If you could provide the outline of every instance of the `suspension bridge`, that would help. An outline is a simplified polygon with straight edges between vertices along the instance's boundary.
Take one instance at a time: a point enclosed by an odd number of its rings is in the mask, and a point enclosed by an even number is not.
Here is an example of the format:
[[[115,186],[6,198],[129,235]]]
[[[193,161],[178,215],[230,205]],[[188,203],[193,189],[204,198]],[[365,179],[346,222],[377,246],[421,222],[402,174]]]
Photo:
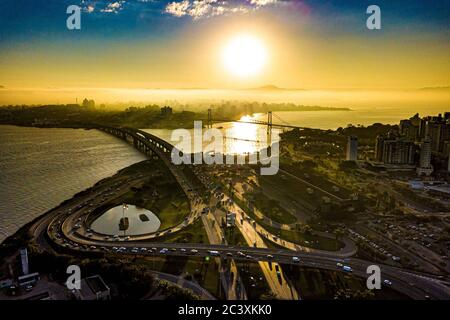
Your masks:
[[[212,109],[208,109],[207,128],[212,128],[214,123],[221,123],[232,122],[250,124],[265,126],[267,127],[268,143],[271,144],[272,136],[272,128],[278,128],[283,130],[288,129],[304,129],[304,127],[297,126],[289,124],[289,123],[271,111],[266,112],[267,117],[267,121],[257,120],[246,120],[224,119],[216,119],[212,117]],[[224,139],[232,140],[236,140],[250,142],[255,142],[259,143],[262,141],[248,139],[244,139],[235,137],[229,137],[225,136]],[[279,121],[279,123],[273,123],[273,117]]]
[[[207,126],[212,128],[213,123],[234,122],[251,124],[268,126],[268,130],[273,127],[278,128],[302,129],[304,129],[304,127],[297,126],[290,124],[286,121],[282,119],[282,118],[271,111],[266,112],[267,117],[267,121],[257,120],[246,120],[224,119],[216,119],[212,117],[212,109],[208,109]],[[275,117],[280,123],[273,123],[273,117]]]

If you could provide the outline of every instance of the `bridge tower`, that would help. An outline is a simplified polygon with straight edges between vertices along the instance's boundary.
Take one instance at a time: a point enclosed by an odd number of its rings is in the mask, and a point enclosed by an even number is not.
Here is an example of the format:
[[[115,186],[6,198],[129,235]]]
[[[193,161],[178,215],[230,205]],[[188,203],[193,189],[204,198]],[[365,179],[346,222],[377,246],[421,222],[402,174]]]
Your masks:
[[[272,135],[272,124],[273,126],[272,117],[272,111],[268,111],[267,116],[268,116],[267,125],[267,139],[269,149],[271,147]]]
[[[207,126],[208,129],[212,128],[212,110],[210,107],[208,110]]]

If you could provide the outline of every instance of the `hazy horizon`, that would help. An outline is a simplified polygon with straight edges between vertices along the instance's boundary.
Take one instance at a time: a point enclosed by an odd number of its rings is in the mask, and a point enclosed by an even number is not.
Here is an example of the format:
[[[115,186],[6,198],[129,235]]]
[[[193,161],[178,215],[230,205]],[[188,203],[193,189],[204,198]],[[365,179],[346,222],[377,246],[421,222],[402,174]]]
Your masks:
[[[450,107],[450,89],[438,89],[424,90],[416,89],[384,90],[378,89],[366,90],[360,89],[308,90],[282,89],[278,90],[238,89],[134,89],[106,88],[43,88],[11,89],[5,88],[0,90],[0,105],[19,105],[24,104],[33,105],[81,103],[84,98],[92,99],[96,101],[97,106],[101,104],[112,105],[117,104],[138,105],[147,103],[177,105],[215,103],[225,101],[272,103],[292,103],[302,105],[345,108],[383,107],[396,108],[409,107],[422,108],[429,107],[433,108]]]

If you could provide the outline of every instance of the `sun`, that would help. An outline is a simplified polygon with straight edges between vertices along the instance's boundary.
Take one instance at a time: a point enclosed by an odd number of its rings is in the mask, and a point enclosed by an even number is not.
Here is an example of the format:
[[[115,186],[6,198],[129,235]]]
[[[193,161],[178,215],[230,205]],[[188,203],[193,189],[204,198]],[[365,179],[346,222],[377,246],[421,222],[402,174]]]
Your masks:
[[[256,37],[249,35],[240,35],[231,39],[224,47],[222,54],[222,58],[225,69],[232,74],[239,77],[247,77],[254,76],[262,72],[267,62],[267,51],[263,43]]]

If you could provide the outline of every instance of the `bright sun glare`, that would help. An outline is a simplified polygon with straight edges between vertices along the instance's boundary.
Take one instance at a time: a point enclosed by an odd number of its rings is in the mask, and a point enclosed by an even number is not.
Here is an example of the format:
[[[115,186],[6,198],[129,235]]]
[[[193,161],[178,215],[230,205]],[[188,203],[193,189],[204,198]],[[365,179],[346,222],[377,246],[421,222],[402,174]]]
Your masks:
[[[267,61],[267,51],[263,44],[258,38],[247,35],[240,35],[230,40],[226,45],[223,51],[223,62],[226,70],[234,75],[241,77],[247,77],[255,75],[261,72]]]

